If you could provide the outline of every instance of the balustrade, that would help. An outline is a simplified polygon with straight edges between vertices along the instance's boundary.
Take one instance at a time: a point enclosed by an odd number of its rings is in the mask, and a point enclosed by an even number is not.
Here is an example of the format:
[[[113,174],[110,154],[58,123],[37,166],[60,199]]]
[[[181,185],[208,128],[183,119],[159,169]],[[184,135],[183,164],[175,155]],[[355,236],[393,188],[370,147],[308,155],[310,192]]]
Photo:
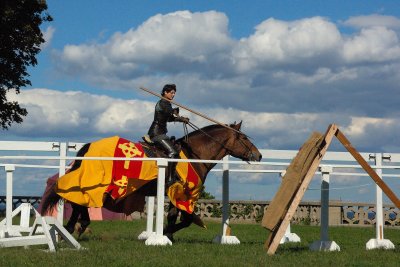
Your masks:
[[[329,225],[333,226],[338,225],[358,225],[362,226],[369,225],[375,225],[376,219],[375,204],[367,203],[346,202],[336,201],[331,201],[329,208]],[[258,223],[262,218],[264,210],[268,207],[270,201],[230,201],[230,221],[234,223]],[[320,225],[320,219],[321,207],[320,202],[306,201],[300,203],[292,220],[292,224],[316,225]],[[202,199],[197,202],[196,211],[203,220],[213,220],[220,221],[222,217],[222,200],[206,200]],[[400,226],[400,211],[392,205],[387,204],[383,206],[384,226]],[[39,206],[41,197],[35,196],[13,196],[13,210],[22,203],[30,203],[36,208]],[[0,217],[5,217],[6,213],[6,196],[0,196]],[[167,211],[168,202],[165,202],[165,215]],[[145,218],[146,213],[140,215]]]

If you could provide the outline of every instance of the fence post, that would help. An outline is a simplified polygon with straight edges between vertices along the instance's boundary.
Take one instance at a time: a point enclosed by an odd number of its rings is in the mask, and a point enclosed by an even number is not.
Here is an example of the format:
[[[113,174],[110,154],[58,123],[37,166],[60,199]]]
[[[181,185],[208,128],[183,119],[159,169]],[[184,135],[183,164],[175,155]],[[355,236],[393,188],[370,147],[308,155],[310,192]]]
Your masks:
[[[375,210],[376,232],[376,239],[371,239],[367,242],[366,247],[367,250],[382,248],[385,249],[394,249],[395,247],[393,243],[389,240],[384,238],[384,232],[383,228],[384,224],[383,215],[382,189],[376,184],[376,205]],[[382,178],[382,153],[377,153],[369,158],[375,158],[375,164],[376,168],[375,170],[378,176]]]
[[[227,244],[240,244],[239,239],[235,236],[231,236],[231,232],[229,222],[230,213],[229,196],[229,156],[225,156],[223,159],[223,169],[222,184],[223,188],[222,201],[222,231],[221,235],[215,237],[213,241],[214,243]]]
[[[146,226],[146,230],[141,233],[138,237],[139,240],[146,240],[152,235],[156,233],[153,231],[154,221],[154,196],[148,196],[146,197],[147,215],[146,222],[147,222]]]
[[[6,177],[6,189],[7,187],[6,194],[6,229],[5,236],[7,237],[15,235],[12,232],[12,220],[13,200],[13,173],[15,170],[15,166],[10,164],[6,164],[8,165],[5,165]],[[19,236],[18,233],[17,236]]]
[[[163,231],[164,209],[164,205],[165,183],[166,169],[168,165],[168,160],[163,158],[157,160],[158,171],[157,188],[157,197],[156,220],[156,233],[148,238],[145,242],[146,245],[172,245],[172,242],[168,238],[168,237],[163,235]]]
[[[21,233],[19,231],[21,227],[17,228],[13,226],[12,221],[13,216],[15,216],[16,212],[19,212],[18,208],[13,212],[13,173],[15,170],[15,165],[11,164],[5,164],[4,166],[6,173],[6,218],[0,222],[0,239],[14,237],[20,237]],[[0,244],[0,248],[1,246],[3,244]]]
[[[291,230],[291,223],[289,223],[284,235],[280,241],[280,244],[283,244],[289,242],[301,242],[301,238],[295,233],[292,233]],[[286,172],[287,171],[282,171],[280,174],[280,175],[281,180],[284,176]]]
[[[67,144],[63,142],[59,144],[59,152],[60,156],[59,167],[59,177],[65,175],[66,166],[66,162],[65,158],[67,155]],[[57,219],[60,224],[63,225],[64,211],[64,200],[61,198],[58,203],[57,208]],[[65,159],[60,159],[63,158]]]
[[[340,247],[336,243],[335,241],[330,241],[329,238],[329,182],[330,174],[333,170],[332,166],[323,166],[319,167],[322,174],[321,189],[321,210],[320,219],[321,223],[320,228],[320,240],[313,242],[310,246],[310,250],[317,251],[340,251]]]

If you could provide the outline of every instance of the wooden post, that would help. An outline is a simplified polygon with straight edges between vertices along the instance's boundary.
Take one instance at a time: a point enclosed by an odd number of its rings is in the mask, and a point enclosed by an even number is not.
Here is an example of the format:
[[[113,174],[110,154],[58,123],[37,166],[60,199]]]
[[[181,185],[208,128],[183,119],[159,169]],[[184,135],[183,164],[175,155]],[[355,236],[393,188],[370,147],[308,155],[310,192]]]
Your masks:
[[[394,193],[387,185],[379,176],[369,165],[353,146],[352,146],[350,142],[339,129],[338,129],[335,135],[336,135],[337,138],[343,145],[348,151],[357,161],[361,166],[384,192],[388,197],[396,206],[398,208],[400,208],[400,201]]]
[[[269,255],[274,254],[279,244],[281,239],[285,232],[304,194],[322,159],[332,140],[334,135],[368,174],[396,206],[398,208],[400,208],[400,201],[394,193],[372,168],[368,164],[339,129],[335,124],[331,124],[328,128],[325,134],[323,143],[320,146],[320,152],[315,157],[307,171],[305,176],[296,192],[292,196],[289,208],[287,209],[286,214],[282,214],[283,218],[272,231],[265,243],[265,247]],[[267,229],[272,229],[267,227],[267,221],[269,219],[264,216],[262,226],[266,227]]]

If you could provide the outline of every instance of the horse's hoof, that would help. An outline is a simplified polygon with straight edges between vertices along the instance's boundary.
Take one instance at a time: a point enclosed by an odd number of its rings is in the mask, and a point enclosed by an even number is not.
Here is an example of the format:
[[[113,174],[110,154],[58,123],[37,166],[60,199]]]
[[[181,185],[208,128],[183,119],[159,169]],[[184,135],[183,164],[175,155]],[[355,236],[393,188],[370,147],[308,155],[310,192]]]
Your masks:
[[[65,225],[64,228],[71,234],[73,234],[75,230],[75,228],[67,225]]]
[[[168,233],[165,234],[165,235],[173,244],[175,241],[172,234]]]
[[[80,221],[79,224],[80,224],[77,230],[78,234],[78,238],[79,237],[84,233],[85,233],[87,229],[88,229],[90,233],[92,231],[86,227],[88,227],[90,223],[90,221]]]

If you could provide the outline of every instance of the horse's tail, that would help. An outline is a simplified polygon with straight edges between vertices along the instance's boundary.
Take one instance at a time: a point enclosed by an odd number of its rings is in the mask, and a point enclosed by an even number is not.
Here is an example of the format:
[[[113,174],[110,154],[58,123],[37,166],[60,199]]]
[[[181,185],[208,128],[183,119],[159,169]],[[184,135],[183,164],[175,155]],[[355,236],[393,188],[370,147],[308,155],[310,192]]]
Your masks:
[[[91,143],[88,143],[82,146],[82,147],[77,153],[76,157],[84,157],[84,156],[87,152],[89,149]],[[75,160],[69,172],[73,171],[77,169],[81,166],[81,160]]]
[[[41,215],[45,215],[49,213],[57,204],[58,202],[61,198],[61,196],[56,193],[55,190],[57,183],[58,182],[54,182],[48,190],[49,193],[47,195],[43,201],[41,207]],[[90,147],[90,143],[87,143],[78,151],[76,156],[79,157],[83,157],[86,153]],[[81,164],[81,160],[75,160],[71,168],[68,172],[74,171],[75,170],[79,168]]]
[[[49,188],[49,192],[47,196],[43,199],[42,200],[41,206],[41,210],[40,212],[42,216],[45,215],[49,214],[52,209],[56,206],[58,202],[61,198],[62,197],[55,192],[55,188],[57,184],[55,181],[54,184]]]

